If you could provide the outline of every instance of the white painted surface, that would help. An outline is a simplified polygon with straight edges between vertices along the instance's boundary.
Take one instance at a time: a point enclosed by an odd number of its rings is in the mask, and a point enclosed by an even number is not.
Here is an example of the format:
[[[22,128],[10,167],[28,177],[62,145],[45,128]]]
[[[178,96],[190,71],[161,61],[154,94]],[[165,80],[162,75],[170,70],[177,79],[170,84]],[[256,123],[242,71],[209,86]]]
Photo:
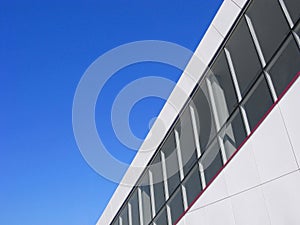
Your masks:
[[[234,218],[232,207],[230,199],[225,199],[225,200],[217,202],[206,207],[205,208],[206,213],[208,220],[208,224],[211,225],[234,225],[236,224]],[[195,223],[198,224],[200,223]]]
[[[253,153],[253,148],[250,140],[248,140],[239,151],[232,159],[229,164],[224,170],[225,177],[229,195],[237,194],[237,193],[241,192],[258,185],[261,183]]]
[[[201,208],[187,213],[184,217],[183,219],[185,220],[185,225],[188,225],[209,224],[207,215],[205,210],[206,210],[205,208]]]
[[[300,197],[300,171],[295,172],[290,174],[273,181],[263,186],[263,190],[267,207],[272,225],[299,225],[300,223],[299,207]]]
[[[295,170],[298,168],[296,162],[292,149],[281,115],[278,105],[277,105],[258,128],[255,132],[251,138],[253,149],[254,157],[256,161],[259,174],[262,182],[265,182],[278,177]]]
[[[244,192],[232,197],[231,199],[234,215],[235,220],[237,225],[269,225],[271,224],[264,199],[263,193],[261,189],[261,187],[258,187],[245,192]]]
[[[206,66],[208,65],[216,53],[222,42],[223,42],[224,38],[216,29],[212,24],[211,24],[206,33],[195,52],[195,54],[204,64]]]
[[[198,201],[192,206],[190,210],[192,211],[196,209],[215,202],[225,198],[228,197],[228,193],[226,184],[225,179],[225,177],[223,173],[216,177],[216,178],[211,184],[200,197]]]
[[[289,135],[291,143],[297,159],[298,165],[300,165],[300,128],[299,130],[300,121],[299,123],[300,117],[300,82],[299,77],[298,79],[293,85],[283,98],[281,100],[279,103],[279,106]]]
[[[230,29],[233,25],[236,19],[241,11],[241,8],[237,6],[238,5],[231,1],[224,1],[220,9],[216,15],[213,22],[214,27],[220,32],[223,37],[227,37],[226,36]]]
[[[233,2],[237,5],[242,9],[246,4],[249,0],[232,0],[232,2]]]

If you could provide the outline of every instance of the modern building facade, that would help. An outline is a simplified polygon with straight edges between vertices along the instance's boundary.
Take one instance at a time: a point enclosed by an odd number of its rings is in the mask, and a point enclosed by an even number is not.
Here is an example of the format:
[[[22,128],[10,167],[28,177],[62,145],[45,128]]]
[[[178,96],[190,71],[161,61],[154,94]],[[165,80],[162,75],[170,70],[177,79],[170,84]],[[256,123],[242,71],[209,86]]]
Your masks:
[[[148,142],[143,144],[132,163],[133,168],[129,168],[124,177],[122,182],[133,186],[120,185],[117,189],[99,220],[97,225],[169,225],[173,224],[188,225],[247,225],[296,225],[300,224],[300,130],[300,39],[300,0],[225,0],[224,1],[159,116],[159,120],[153,125]],[[158,123],[163,122],[165,129]]]

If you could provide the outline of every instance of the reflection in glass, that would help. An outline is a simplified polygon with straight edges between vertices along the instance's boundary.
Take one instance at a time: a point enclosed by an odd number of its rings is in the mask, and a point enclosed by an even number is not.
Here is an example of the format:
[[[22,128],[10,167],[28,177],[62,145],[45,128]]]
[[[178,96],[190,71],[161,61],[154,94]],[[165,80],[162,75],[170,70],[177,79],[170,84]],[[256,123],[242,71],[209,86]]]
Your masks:
[[[265,76],[261,76],[259,80],[257,82],[253,90],[251,90],[245,100],[244,107],[245,108],[251,130],[253,130],[257,124],[263,117],[270,107],[272,106],[273,102],[267,83],[264,77]]]
[[[170,207],[171,215],[172,224],[174,224],[176,221],[184,211],[183,203],[182,199],[182,192],[181,188],[178,188],[167,204]]]
[[[289,31],[289,27],[284,15],[280,6],[279,1],[269,0],[255,0],[248,9],[246,13],[250,18],[252,22],[256,35],[266,62],[270,60],[271,57],[277,49],[288,33]]]
[[[167,179],[169,195],[173,193],[180,182],[179,169],[177,152],[176,148],[175,137],[174,131],[173,130],[167,138],[161,149],[163,155],[165,159],[166,165]]]
[[[232,61],[233,66],[239,85],[242,96],[244,96],[260,73],[261,71],[261,66],[251,35],[244,18],[242,18],[234,32],[231,36],[225,48],[229,51],[228,62]]]
[[[246,133],[243,122],[241,114],[238,108],[235,113],[233,115],[231,120],[226,123],[219,135],[223,143],[225,150],[227,159],[229,159],[231,156],[240,145],[242,142],[246,137]]]
[[[190,170],[196,160],[197,160],[196,149],[192,124],[189,108],[187,108],[181,116],[175,128],[179,135],[179,141],[181,153],[183,167],[184,173],[185,174]]]
[[[229,116],[233,110],[237,103],[237,99],[234,88],[233,83],[228,65],[225,54],[223,50],[212,67],[212,73],[208,76],[207,80],[208,90],[211,86],[212,91],[213,99],[216,106],[220,126],[222,126]]]
[[[207,184],[211,181],[221,168],[223,165],[221,153],[221,149],[217,139],[216,137],[213,142],[212,142],[207,150],[204,154],[200,159],[200,162],[203,168],[205,174],[206,184]]]
[[[285,42],[273,60],[270,65],[269,73],[273,82],[276,92],[278,96],[282,93],[292,80],[295,76],[300,70],[300,51],[293,37],[294,36],[289,36],[288,40]]]
[[[200,192],[202,189],[202,185],[201,185],[199,169],[198,164],[195,164],[194,168],[192,170],[188,176],[185,179],[183,183],[183,187],[185,188],[187,196],[187,202],[189,206],[194,200]]]
[[[165,201],[164,185],[163,181],[162,166],[160,154],[156,154],[155,158],[151,164],[150,169],[150,173],[152,177],[153,183],[154,197],[155,209],[155,213],[157,213],[160,209],[164,203]]]

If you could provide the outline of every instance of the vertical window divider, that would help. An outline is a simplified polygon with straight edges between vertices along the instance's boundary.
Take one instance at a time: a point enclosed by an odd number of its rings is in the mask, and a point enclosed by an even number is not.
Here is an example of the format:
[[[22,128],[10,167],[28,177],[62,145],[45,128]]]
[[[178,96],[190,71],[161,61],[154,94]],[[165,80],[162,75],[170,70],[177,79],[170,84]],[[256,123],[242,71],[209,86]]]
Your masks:
[[[167,180],[167,172],[166,167],[165,154],[161,151],[160,150],[161,155],[162,167],[163,177],[164,183],[165,195],[165,199],[166,201],[169,197],[168,185]]]
[[[262,67],[265,67],[266,65],[265,59],[263,55],[262,50],[259,43],[257,36],[255,32],[255,30],[252,23],[251,19],[245,14],[246,23],[247,23],[250,33],[252,37],[252,39],[256,48],[256,50],[258,54],[260,61],[262,65]]]
[[[218,132],[220,129],[220,122],[218,116],[215,100],[215,99],[212,88],[211,83],[209,79],[210,78],[206,78],[207,88],[208,86],[208,92],[210,100],[212,107],[213,114],[217,130]],[[224,164],[226,163],[227,159],[224,145],[223,144],[219,137],[218,136],[218,141],[221,148],[221,152],[223,163]]]
[[[233,64],[230,53],[225,47],[224,49],[225,55],[228,63],[231,75],[231,76],[233,80],[234,85],[237,96],[239,103],[242,99],[242,97],[238,82],[237,78]]]
[[[215,100],[213,93],[212,87],[209,78],[205,78],[208,89],[209,98],[212,106],[212,108],[214,119],[216,126],[218,132],[220,128],[220,122],[218,116]]]
[[[168,225],[172,225],[171,212],[170,206],[167,204],[166,203],[167,215]]]
[[[266,78],[267,82],[268,85],[272,96],[274,102],[276,102],[278,98],[273,84],[270,74],[266,71],[264,71],[264,74]]]
[[[293,28],[294,24],[289,13],[287,8],[283,0],[279,0],[279,3],[282,9],[285,16],[290,27],[291,28]]]
[[[193,106],[190,105],[189,108],[190,108],[190,112],[192,121],[193,132],[194,134],[194,138],[196,146],[196,150],[198,159],[200,158],[202,153],[201,150],[200,144],[199,137],[196,120],[195,112]],[[199,167],[200,177],[203,190],[206,186],[206,181],[204,173],[203,165],[201,163],[199,159],[198,163]]]
[[[183,200],[184,209],[185,211],[188,207],[187,195],[185,186],[183,184],[182,186],[182,190]]]
[[[123,225],[123,221],[120,215],[119,220],[119,225]]]
[[[132,225],[132,207],[130,202],[128,202],[128,219],[129,225]]]
[[[198,159],[199,159],[202,153],[201,154],[201,149],[200,145],[199,136],[197,128],[196,118],[194,108],[191,106],[189,106],[190,110],[190,112],[192,123],[194,137],[196,148],[197,155]]]
[[[230,53],[228,50],[229,49],[224,48],[225,55],[229,66],[231,77],[232,77],[235,89],[238,99],[239,102],[241,102],[242,98],[241,92],[239,86],[237,79],[237,78],[233,64]],[[241,110],[242,117],[247,134],[248,136],[251,132],[251,131],[249,123],[246,112],[244,108],[245,107],[240,106],[240,110]]]
[[[180,180],[182,181],[184,179],[183,166],[182,157],[182,153],[180,143],[180,139],[179,134],[177,130],[174,130],[175,135],[176,147],[178,162],[179,166]]]
[[[298,47],[300,51],[300,39],[298,35],[297,35],[295,31],[292,31],[292,33],[298,46]]]
[[[155,217],[155,203],[154,194],[153,179],[153,175],[151,171],[149,170],[148,169],[149,175],[150,191],[151,207],[153,218]]]
[[[206,180],[204,172],[204,169],[202,163],[201,164],[200,159],[198,163],[199,166],[200,176],[202,187],[203,190],[206,186]]]
[[[140,187],[138,187],[138,199],[139,211],[140,219],[139,217],[140,221],[140,225],[144,225],[143,222],[143,213],[142,200],[142,196]]]
[[[242,120],[243,120],[247,135],[247,136],[250,135],[251,131],[249,123],[246,112],[243,106],[240,106],[240,108],[242,116]]]

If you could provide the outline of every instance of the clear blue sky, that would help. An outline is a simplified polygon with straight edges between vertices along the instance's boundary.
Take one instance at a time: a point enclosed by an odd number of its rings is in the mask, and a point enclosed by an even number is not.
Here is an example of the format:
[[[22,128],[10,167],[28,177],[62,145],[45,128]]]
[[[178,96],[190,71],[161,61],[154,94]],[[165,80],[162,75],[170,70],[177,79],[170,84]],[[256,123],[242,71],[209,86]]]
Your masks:
[[[106,3],[102,1],[27,1],[1,0],[0,5],[0,164],[0,225],[7,225],[86,225],[95,224],[113,193],[117,185],[103,178],[91,169],[80,154],[73,135],[72,124],[72,104],[76,86],[87,67],[98,57],[107,51],[124,43],[141,40],[155,39],[174,42],[194,51],[223,0],[167,1],[110,1]],[[134,156],[134,151],[124,151],[125,147],[118,142],[109,123],[110,107],[116,94],[127,83],[139,77],[149,75],[159,75],[177,82],[181,72],[175,69],[156,63],[147,63],[143,65],[135,65],[122,70],[109,80],[100,97],[101,107],[97,105],[96,119],[101,137],[114,156],[126,162],[130,162]],[[149,119],[158,115],[165,101],[153,97],[144,99],[135,105],[130,116],[130,122],[133,132],[139,137],[144,138],[148,131]]]

